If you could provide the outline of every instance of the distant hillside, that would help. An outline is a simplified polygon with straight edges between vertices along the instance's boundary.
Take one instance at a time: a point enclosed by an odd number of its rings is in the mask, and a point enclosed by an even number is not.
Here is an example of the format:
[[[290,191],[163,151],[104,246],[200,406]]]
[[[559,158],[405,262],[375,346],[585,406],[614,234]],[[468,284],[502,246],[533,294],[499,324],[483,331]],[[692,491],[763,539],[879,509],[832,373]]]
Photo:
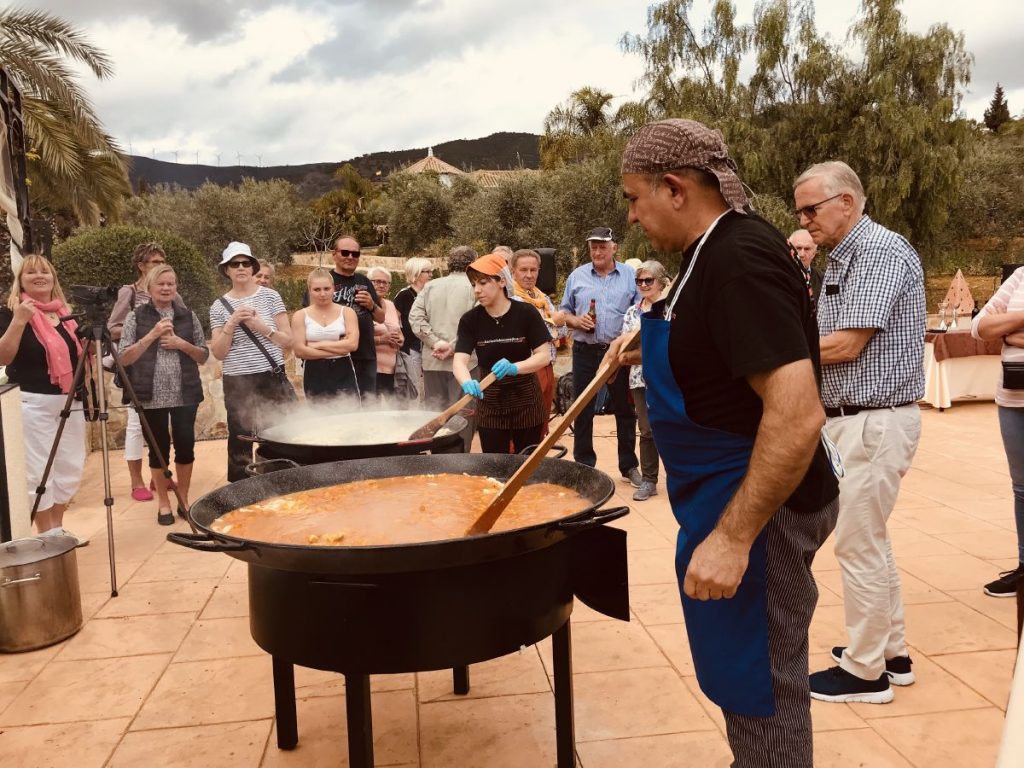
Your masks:
[[[130,177],[133,189],[137,191],[142,178],[149,187],[156,184],[174,184],[187,188],[196,188],[207,180],[220,185],[237,184],[244,176],[260,180],[283,179],[296,185],[301,195],[307,198],[318,197],[333,186],[331,178],[335,169],[346,162],[351,163],[365,178],[384,178],[393,171],[426,156],[427,147],[399,151],[377,152],[346,160],[298,165],[256,167],[247,165],[215,166],[159,161],[143,156],[129,156],[131,162]],[[484,138],[455,140],[433,146],[435,155],[455,166],[465,170],[525,168],[536,169],[539,165],[539,135],[501,132]]]

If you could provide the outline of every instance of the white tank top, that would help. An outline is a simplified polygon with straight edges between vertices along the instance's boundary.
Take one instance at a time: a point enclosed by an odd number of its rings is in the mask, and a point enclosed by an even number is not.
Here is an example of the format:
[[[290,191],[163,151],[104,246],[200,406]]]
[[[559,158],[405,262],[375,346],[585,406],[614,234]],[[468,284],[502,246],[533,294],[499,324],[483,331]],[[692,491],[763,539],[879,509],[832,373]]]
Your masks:
[[[346,334],[343,311],[334,321],[325,326],[321,325],[313,319],[312,319],[308,311],[304,315],[306,338],[307,342],[330,341],[337,341]],[[340,355],[330,359],[334,359]]]

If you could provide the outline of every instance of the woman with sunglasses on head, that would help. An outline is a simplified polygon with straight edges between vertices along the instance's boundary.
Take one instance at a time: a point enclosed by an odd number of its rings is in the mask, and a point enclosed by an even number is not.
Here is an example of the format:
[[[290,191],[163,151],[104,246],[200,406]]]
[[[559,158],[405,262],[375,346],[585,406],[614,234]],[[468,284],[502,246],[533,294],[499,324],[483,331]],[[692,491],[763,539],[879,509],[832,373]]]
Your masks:
[[[223,361],[223,388],[228,430],[228,480],[232,482],[246,478],[245,468],[252,460],[252,443],[241,439],[256,432],[256,415],[268,411],[267,405],[295,401],[296,395],[284,371],[284,350],[290,349],[292,341],[287,313],[280,295],[274,290],[260,286],[253,277],[260,267],[247,244],[232,241],[225,249],[218,269],[231,283],[231,289],[210,307],[211,340],[208,348],[214,357]]]
[[[52,264],[42,255],[28,255],[15,271],[13,285],[6,307],[0,310],[0,365],[6,365],[9,382],[20,386],[26,472],[30,506],[35,503],[35,491],[42,477],[68,395],[72,388],[75,368],[84,349],[76,335],[77,323],[73,320],[61,320],[71,314]],[[89,543],[87,538],[75,536],[62,527],[65,510],[80,484],[85,460],[85,420],[79,403],[67,419],[35,519],[36,528],[43,535],[66,535],[76,539],[79,546]]]
[[[463,314],[459,322],[453,362],[453,372],[463,391],[481,400],[477,411],[478,427],[482,451],[486,453],[509,453],[510,443],[515,453],[540,442],[542,427],[548,418],[536,372],[549,364],[550,335],[540,313],[529,303],[511,300],[514,293],[511,273],[502,255],[490,253],[469,264],[467,272],[478,305]],[[498,380],[482,392],[479,382],[471,377],[469,366],[470,355],[475,352],[479,364],[480,376],[493,372]]]
[[[641,483],[632,496],[635,501],[643,501],[656,494],[659,471],[659,458],[652,434],[646,401],[646,387],[639,359],[639,352],[628,352],[619,354],[619,363],[629,367],[629,384],[635,407],[640,435],[639,443]],[[636,284],[641,296],[640,301],[628,308],[623,319],[622,334],[629,333],[640,328],[641,315],[648,312],[670,282],[664,266],[656,260],[649,260],[636,267]]]
[[[132,254],[132,265],[136,273],[136,281],[121,287],[107,323],[113,343],[119,342],[127,315],[140,306],[149,302],[150,298],[144,287],[148,273],[155,267],[165,264],[167,260],[163,247],[158,242],[146,242],[135,247]],[[152,501],[155,479],[151,480],[148,488],[143,478],[142,467],[144,440],[138,413],[130,407],[127,411],[127,419],[124,446],[125,459],[128,466],[132,489],[131,498],[137,501]],[[104,357],[104,364],[107,370],[113,370],[112,359]],[[176,306],[185,307],[176,295],[174,299]],[[127,395],[122,400],[127,404]]]
[[[394,303],[386,298],[390,291],[392,278],[390,271],[382,267],[377,266],[369,269],[367,275],[375,290],[384,309],[385,315],[384,322],[374,322],[374,338],[377,361],[377,370],[376,385],[378,394],[391,396],[395,391],[395,375],[398,351],[402,348],[404,341],[401,325],[401,318]]]

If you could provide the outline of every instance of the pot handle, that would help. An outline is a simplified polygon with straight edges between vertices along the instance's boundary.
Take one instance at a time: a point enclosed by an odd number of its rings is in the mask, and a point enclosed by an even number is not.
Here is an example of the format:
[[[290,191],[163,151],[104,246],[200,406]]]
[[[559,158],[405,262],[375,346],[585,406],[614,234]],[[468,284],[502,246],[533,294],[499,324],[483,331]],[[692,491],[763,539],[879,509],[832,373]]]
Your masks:
[[[238,440],[249,443],[255,443],[259,442],[258,438],[254,435],[249,435],[241,434],[236,436]]]
[[[40,572],[38,572],[30,576],[18,579],[13,579],[5,578],[2,584],[0,584],[0,588],[7,588],[22,583],[26,583],[40,581],[42,577]]]
[[[278,458],[252,462],[248,464],[245,469],[247,477],[255,477],[286,469],[291,469],[300,467],[301,465],[294,461],[286,458]]]
[[[556,454],[551,458],[559,459],[563,458],[568,453],[568,449],[565,446],[558,444],[552,446],[549,450]],[[518,455],[531,455],[535,449],[539,447],[539,444],[535,444],[526,447],[520,451]]]
[[[226,542],[215,539],[205,534],[194,534],[173,532],[167,534],[167,541],[192,549],[205,552],[224,552],[228,553],[254,549],[259,555],[259,550],[249,542]]]
[[[575,532],[592,529],[623,517],[630,512],[629,506],[623,506],[604,510],[596,511],[586,518],[578,520],[572,520],[559,523],[556,526],[558,530]]]

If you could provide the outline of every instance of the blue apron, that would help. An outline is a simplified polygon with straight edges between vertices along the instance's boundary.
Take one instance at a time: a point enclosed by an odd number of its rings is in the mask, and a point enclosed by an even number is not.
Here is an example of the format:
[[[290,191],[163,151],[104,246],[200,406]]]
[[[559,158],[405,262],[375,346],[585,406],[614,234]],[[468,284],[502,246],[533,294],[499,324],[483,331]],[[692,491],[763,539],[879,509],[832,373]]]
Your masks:
[[[688,636],[698,682],[706,695],[724,710],[744,716],[772,716],[775,711],[768,647],[766,578],[766,532],[762,530],[751,549],[746,572],[733,598],[702,601],[689,598],[683,591],[684,577],[695,547],[708,536],[747,472],[754,442],[752,438],[701,426],[689,419],[683,395],[674,378],[669,361],[669,338],[671,313],[713,224],[701,241],[671,305],[663,314],[661,301],[641,319],[642,362],[649,419],[658,452],[666,468],[667,487],[673,513],[679,524],[675,564]]]

